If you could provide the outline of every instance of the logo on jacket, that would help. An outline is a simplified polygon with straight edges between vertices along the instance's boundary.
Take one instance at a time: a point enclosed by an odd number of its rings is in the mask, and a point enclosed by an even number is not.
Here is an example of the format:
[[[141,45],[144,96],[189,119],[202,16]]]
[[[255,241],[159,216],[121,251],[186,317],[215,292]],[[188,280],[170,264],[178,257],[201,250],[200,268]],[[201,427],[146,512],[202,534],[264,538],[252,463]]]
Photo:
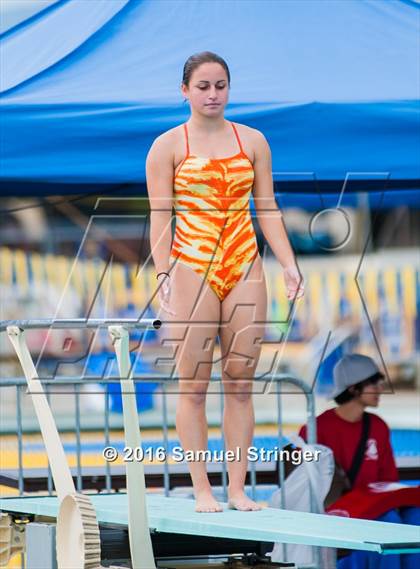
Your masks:
[[[376,439],[370,438],[367,441],[367,443],[365,455],[365,459],[368,460],[378,460],[378,452],[377,443]]]

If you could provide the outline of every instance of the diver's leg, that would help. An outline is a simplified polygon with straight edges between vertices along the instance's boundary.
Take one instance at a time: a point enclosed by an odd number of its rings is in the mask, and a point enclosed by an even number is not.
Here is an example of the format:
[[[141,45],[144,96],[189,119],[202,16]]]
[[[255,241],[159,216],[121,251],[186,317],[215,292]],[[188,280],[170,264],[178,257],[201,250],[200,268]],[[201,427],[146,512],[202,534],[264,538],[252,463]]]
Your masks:
[[[252,394],[254,375],[261,352],[261,342],[264,336],[265,325],[267,314],[267,294],[266,283],[261,259],[258,254],[248,273],[240,280],[223,301],[221,307],[221,326],[220,335],[222,354],[222,375],[225,403],[223,424],[226,442],[226,448],[235,451],[239,447],[241,460],[227,463],[229,478],[228,494],[230,507],[242,510],[261,509],[258,505],[244,494],[244,486],[248,463],[247,458],[248,449],[252,442],[254,427],[254,414]]]
[[[179,379],[179,396],[177,404],[176,423],[177,432],[184,451],[207,450],[208,436],[205,409],[207,388],[211,375],[215,339],[218,332],[220,316],[220,301],[206,282],[188,266],[178,262],[171,272],[171,282],[170,307],[176,314],[165,319],[170,322],[168,331],[165,335],[165,340],[174,343],[177,372]],[[197,511],[205,512],[222,511],[221,507],[212,494],[206,470],[206,462],[193,461],[188,463],[193,485]]]

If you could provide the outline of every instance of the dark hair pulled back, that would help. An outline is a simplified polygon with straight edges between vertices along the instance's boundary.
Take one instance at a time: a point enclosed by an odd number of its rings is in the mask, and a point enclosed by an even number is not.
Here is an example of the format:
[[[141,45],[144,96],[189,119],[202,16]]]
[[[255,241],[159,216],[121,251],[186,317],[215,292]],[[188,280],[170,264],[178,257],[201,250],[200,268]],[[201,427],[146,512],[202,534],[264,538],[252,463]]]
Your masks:
[[[201,64],[206,63],[213,62],[218,63],[225,69],[227,76],[228,80],[228,84],[230,87],[230,74],[228,66],[226,62],[223,58],[212,52],[208,51],[204,51],[191,55],[187,60],[184,65],[183,72],[182,83],[188,87],[192,74]]]

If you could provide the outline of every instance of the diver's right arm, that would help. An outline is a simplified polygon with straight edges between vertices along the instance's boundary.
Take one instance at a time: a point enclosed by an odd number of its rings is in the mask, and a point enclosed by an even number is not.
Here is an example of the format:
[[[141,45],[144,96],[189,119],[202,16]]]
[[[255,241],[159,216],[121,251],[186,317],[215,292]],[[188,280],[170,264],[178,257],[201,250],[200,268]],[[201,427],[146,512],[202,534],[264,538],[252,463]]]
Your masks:
[[[170,136],[166,133],[155,139],[148,153],[146,160],[146,177],[150,206],[150,243],[156,274],[163,271],[168,272],[170,251],[172,240],[171,224],[173,201],[173,177],[174,173],[173,154],[173,142]]]

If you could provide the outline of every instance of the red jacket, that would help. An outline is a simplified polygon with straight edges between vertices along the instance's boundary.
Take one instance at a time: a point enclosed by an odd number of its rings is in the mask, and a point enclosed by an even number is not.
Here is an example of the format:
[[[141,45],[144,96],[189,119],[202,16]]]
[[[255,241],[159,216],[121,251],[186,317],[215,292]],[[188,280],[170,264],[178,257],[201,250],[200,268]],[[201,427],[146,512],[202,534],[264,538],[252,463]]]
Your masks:
[[[361,488],[372,482],[389,481],[398,481],[398,474],[390,442],[390,432],[386,423],[375,414],[370,413],[370,426],[365,455],[354,484],[353,488]],[[362,421],[352,422],[340,418],[333,409],[326,411],[317,417],[317,442],[330,448],[333,452],[336,462],[340,464],[345,471],[349,471],[362,431]],[[299,435],[306,440],[306,425],[299,430]]]

